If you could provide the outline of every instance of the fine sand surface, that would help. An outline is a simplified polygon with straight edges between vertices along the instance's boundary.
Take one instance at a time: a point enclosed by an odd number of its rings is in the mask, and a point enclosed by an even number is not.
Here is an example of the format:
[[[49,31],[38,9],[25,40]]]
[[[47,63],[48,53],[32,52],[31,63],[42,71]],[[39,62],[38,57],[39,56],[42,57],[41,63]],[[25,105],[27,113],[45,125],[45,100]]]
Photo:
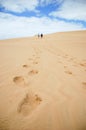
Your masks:
[[[0,130],[86,130],[86,31],[76,31],[76,32],[54,33],[56,34],[45,35],[43,39],[39,38],[39,40],[36,36],[29,38],[24,38],[8,40],[1,40],[0,43]]]

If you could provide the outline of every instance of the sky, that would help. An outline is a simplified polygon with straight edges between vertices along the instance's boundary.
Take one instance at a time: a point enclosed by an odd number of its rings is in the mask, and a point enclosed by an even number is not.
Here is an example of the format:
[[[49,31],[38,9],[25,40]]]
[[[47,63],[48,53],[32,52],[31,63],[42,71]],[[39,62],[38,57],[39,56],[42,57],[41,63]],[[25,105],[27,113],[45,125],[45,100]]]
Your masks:
[[[15,38],[20,37],[24,37],[33,36],[41,33],[46,34],[48,34],[56,32],[72,31],[79,30],[86,30],[86,0],[0,0],[0,40],[5,39]]]

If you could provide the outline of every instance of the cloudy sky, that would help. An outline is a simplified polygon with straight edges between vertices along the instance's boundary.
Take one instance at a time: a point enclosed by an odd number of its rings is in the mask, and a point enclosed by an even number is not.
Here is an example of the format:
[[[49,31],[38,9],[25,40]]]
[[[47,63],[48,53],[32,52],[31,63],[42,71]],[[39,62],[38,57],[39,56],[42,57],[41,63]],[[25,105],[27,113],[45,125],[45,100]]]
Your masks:
[[[35,35],[39,33],[43,33],[45,34],[49,33],[66,31],[79,30],[86,30],[86,0],[0,0],[0,39],[6,39],[20,37],[25,37]]]

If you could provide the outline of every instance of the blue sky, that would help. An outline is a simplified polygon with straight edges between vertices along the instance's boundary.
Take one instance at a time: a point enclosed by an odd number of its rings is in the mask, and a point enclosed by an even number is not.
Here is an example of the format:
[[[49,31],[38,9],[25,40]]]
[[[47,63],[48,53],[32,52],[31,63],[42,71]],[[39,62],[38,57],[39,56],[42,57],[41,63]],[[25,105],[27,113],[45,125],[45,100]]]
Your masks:
[[[43,34],[58,32],[68,31],[77,30],[86,30],[86,0],[0,0],[0,39],[6,39],[20,37],[24,37],[31,36],[35,35],[39,33],[45,33]]]

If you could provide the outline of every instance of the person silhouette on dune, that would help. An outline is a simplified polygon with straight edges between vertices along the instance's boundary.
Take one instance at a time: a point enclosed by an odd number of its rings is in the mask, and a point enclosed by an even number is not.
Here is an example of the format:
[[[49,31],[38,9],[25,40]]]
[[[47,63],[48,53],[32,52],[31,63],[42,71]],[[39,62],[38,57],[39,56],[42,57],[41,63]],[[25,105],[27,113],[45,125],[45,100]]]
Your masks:
[[[43,34],[41,34],[41,38],[43,38]]]

